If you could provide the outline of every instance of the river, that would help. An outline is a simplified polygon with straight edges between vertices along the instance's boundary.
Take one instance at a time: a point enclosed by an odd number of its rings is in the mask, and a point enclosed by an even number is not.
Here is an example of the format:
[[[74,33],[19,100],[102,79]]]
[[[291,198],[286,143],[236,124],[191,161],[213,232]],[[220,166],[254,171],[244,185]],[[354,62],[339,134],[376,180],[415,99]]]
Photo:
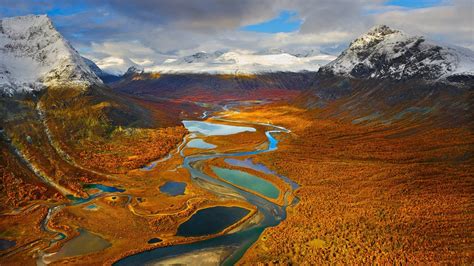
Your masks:
[[[256,132],[255,125],[266,128],[264,133],[268,143],[265,148],[241,152],[225,153],[213,152],[212,146],[207,146],[203,153],[185,156],[186,145],[179,153],[184,158],[182,166],[189,171],[195,184],[214,193],[219,195],[220,191],[209,189],[209,184],[223,186],[233,190],[251,204],[257,207],[258,214],[261,218],[258,222],[227,234],[213,238],[188,244],[183,244],[158,248],[133,255],[118,261],[113,265],[129,265],[158,264],[168,262],[172,258],[173,263],[190,263],[189,258],[195,259],[194,254],[202,254],[201,258],[217,253],[222,254],[213,260],[211,264],[233,265],[241,258],[246,251],[259,237],[265,228],[276,226],[286,218],[286,207],[296,202],[288,203],[289,191],[284,196],[284,205],[280,206],[268,200],[256,193],[252,193],[239,188],[231,183],[222,181],[206,174],[195,166],[197,162],[210,160],[216,158],[239,158],[246,159],[246,157],[276,150],[279,142],[274,135],[290,133],[288,129],[282,127],[264,123],[256,123],[248,121],[239,121],[227,120],[218,117],[214,117],[207,122],[197,121],[182,121],[194,137],[202,136],[229,135],[241,132]],[[285,177],[277,174],[260,164],[253,164],[248,158],[245,162],[248,168],[263,169],[268,173],[272,173],[283,180],[293,190],[297,188],[297,184]],[[221,122],[229,122],[241,124],[237,126],[227,125]],[[227,252],[216,252],[224,249]],[[213,120],[219,123],[208,122]]]

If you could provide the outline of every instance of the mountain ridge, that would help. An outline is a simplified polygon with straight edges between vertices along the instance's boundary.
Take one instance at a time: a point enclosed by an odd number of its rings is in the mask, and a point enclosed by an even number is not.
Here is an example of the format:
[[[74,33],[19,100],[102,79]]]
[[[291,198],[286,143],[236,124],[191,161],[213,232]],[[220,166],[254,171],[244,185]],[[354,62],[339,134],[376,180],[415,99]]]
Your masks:
[[[45,87],[50,86],[78,86],[85,87],[93,85],[102,85],[101,81],[87,65],[79,54],[59,32],[55,28],[47,15],[28,15],[19,17],[5,18],[0,21],[0,55],[3,59],[0,63],[0,92],[8,95],[12,95],[19,92],[28,92],[41,90]]]
[[[468,49],[458,48],[443,45],[428,40],[422,36],[410,36],[401,31],[392,29],[384,25],[380,25],[373,28],[353,41],[348,48],[341,53],[336,59],[320,69],[319,72],[323,74],[366,79],[383,79],[387,78],[395,80],[418,78],[429,80],[449,79],[450,76],[459,75],[467,75],[474,76],[474,52]]]

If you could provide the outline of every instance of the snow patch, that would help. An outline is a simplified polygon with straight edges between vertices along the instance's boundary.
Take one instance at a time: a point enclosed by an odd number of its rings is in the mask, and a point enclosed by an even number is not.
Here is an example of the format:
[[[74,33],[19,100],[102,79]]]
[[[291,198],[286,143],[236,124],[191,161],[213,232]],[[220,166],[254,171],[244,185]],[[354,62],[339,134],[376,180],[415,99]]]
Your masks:
[[[335,56],[325,54],[309,53],[295,55],[279,51],[281,53],[270,53],[266,54],[260,53],[254,53],[247,51],[234,51],[222,52],[218,51],[213,53],[200,52],[192,55],[176,59],[167,59],[162,64],[144,69],[148,72],[173,73],[199,73],[222,74],[232,74],[236,73],[247,74],[253,74],[282,71],[287,72],[316,71],[323,65],[335,59]]]

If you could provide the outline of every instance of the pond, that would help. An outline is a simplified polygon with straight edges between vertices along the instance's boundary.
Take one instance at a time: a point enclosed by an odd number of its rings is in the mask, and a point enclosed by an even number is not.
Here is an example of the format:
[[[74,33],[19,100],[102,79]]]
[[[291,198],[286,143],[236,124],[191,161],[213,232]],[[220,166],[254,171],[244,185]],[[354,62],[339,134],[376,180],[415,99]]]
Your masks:
[[[226,228],[237,222],[246,216],[251,210],[239,207],[230,207],[218,206],[199,210],[188,220],[179,226],[177,234],[179,236],[200,236],[214,234],[220,232]]]
[[[186,183],[182,182],[167,181],[166,183],[159,188],[161,192],[165,193],[171,196],[184,195],[185,190],[186,186]]]
[[[0,239],[0,251],[8,249],[15,246],[16,244],[16,242],[14,241],[4,239]]]
[[[270,182],[266,180],[256,176],[243,171],[238,170],[234,170],[218,167],[213,166],[212,169],[215,174],[221,178],[229,182],[238,186],[246,188],[273,199],[277,199],[280,193],[277,187]]]
[[[163,241],[159,238],[153,238],[151,239],[146,243],[150,244],[154,244],[162,242]]]
[[[210,122],[194,121],[184,120],[182,122],[186,129],[191,132],[198,133],[208,136],[229,135],[235,134],[243,132],[254,132],[257,130],[253,127],[239,126],[234,126],[222,124],[208,123]]]
[[[68,241],[60,248],[58,252],[53,253],[44,255],[43,259],[47,264],[56,261],[66,258],[70,257],[83,255],[91,253],[98,252],[107,248],[112,245],[107,241],[101,237],[86,230],[82,229],[78,229],[79,233],[79,236],[75,237]]]
[[[201,139],[193,139],[187,143],[187,147],[191,148],[208,149],[213,149],[217,147],[218,146],[208,143]]]

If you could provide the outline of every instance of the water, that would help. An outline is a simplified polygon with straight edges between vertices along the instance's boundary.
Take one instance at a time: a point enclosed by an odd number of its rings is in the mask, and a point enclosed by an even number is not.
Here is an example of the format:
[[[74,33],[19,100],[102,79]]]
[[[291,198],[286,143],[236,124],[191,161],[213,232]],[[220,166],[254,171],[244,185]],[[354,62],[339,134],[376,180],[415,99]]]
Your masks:
[[[258,224],[254,224],[236,232],[209,239],[188,244],[181,244],[163,247],[139,253],[122,259],[113,265],[138,265],[158,263],[163,260],[172,257],[178,258],[182,255],[187,255],[202,251],[220,247],[226,247],[232,254],[220,262],[224,265],[233,265],[242,257],[245,252],[259,237],[265,228],[277,225],[286,218],[286,199],[284,206],[280,206],[256,194],[245,191],[231,184],[209,176],[197,169],[193,167],[194,163],[211,159],[224,157],[231,158],[255,155],[277,149],[278,140],[271,135],[283,132],[287,133],[291,131],[281,127],[263,123],[251,123],[244,121],[232,121],[248,124],[254,124],[271,128],[272,129],[264,132],[268,140],[268,145],[265,149],[230,153],[198,154],[189,156],[185,156],[183,150],[179,153],[184,159],[182,167],[189,171],[196,185],[207,183],[223,186],[233,190],[245,199],[249,203],[257,207],[257,211],[262,218]],[[188,130],[193,129],[195,133],[199,133],[211,136],[223,134],[223,131],[220,124],[215,127],[208,123],[196,121],[186,121],[185,125],[189,126]],[[292,188],[296,188],[297,184],[285,177],[278,175],[283,180],[289,184]],[[208,189],[212,193],[219,195],[219,192]],[[237,127],[248,129],[256,130],[251,127]],[[224,133],[229,133],[229,131],[224,130]],[[193,127],[198,124],[201,127]],[[218,120],[226,121],[223,118]],[[200,186],[205,189],[207,187]]]
[[[101,196],[105,193],[114,193],[118,192],[120,193],[126,191],[123,189],[121,189],[110,186],[108,186],[100,184],[86,184],[82,187],[87,190],[96,189],[102,191],[97,193],[90,195],[86,198],[74,197],[76,196],[70,195],[66,195],[66,198],[71,201],[71,205],[77,205],[86,203],[91,201]]]
[[[295,182],[288,178],[275,172],[270,169],[265,165],[260,163],[257,164],[253,163],[251,159],[249,158],[242,160],[240,160],[232,158],[226,158],[224,161],[228,164],[234,166],[247,168],[255,170],[269,175],[273,175],[277,176],[283,180],[290,185],[293,190],[297,188],[298,188],[298,184],[295,183]]]
[[[92,211],[98,210],[98,206],[94,204],[92,204],[85,207],[85,209],[89,210],[94,210]]]
[[[252,127],[238,126],[234,126],[222,124],[218,124],[206,122],[198,121],[192,121],[186,120],[182,122],[188,131],[202,134],[208,136],[230,135],[239,133],[244,132],[254,132],[257,130]]]
[[[182,182],[179,182],[169,181],[167,182],[159,188],[161,192],[165,193],[171,196],[184,195],[184,192],[186,187],[186,183]]]
[[[221,178],[238,186],[246,188],[273,199],[278,199],[280,192],[277,187],[270,182],[266,180],[256,176],[243,171],[229,169],[218,167],[212,167],[213,172]]]
[[[83,255],[87,254],[101,251],[111,246],[109,242],[97,235],[87,231],[83,229],[78,229],[80,235],[68,241],[60,248],[58,252],[53,253],[44,255],[43,260],[47,263],[49,263],[60,260],[64,258]]]
[[[208,143],[201,139],[193,139],[187,143],[187,147],[191,148],[208,149],[213,149],[217,147],[218,146]]]
[[[9,249],[10,248],[15,246],[16,244],[16,242],[14,241],[4,239],[0,239],[0,251]]]
[[[159,238],[153,238],[151,239],[147,242],[149,244],[153,244],[158,243],[163,241]]]
[[[221,231],[245,217],[250,211],[246,209],[238,207],[230,207],[218,206],[199,210],[188,220],[179,226],[178,231],[176,235],[190,237],[188,236],[200,236],[213,234],[217,233]]]
[[[82,187],[87,190],[88,189],[97,189],[102,191],[103,192],[111,193],[118,192],[123,192],[126,190],[124,189],[120,189],[115,187],[103,185],[104,184],[86,184]]]
[[[235,159],[231,158],[228,158],[224,160],[227,164],[234,166],[247,168],[251,169],[270,175],[276,175],[276,173],[263,164],[257,164],[253,163],[251,159],[249,158],[242,160]]]

